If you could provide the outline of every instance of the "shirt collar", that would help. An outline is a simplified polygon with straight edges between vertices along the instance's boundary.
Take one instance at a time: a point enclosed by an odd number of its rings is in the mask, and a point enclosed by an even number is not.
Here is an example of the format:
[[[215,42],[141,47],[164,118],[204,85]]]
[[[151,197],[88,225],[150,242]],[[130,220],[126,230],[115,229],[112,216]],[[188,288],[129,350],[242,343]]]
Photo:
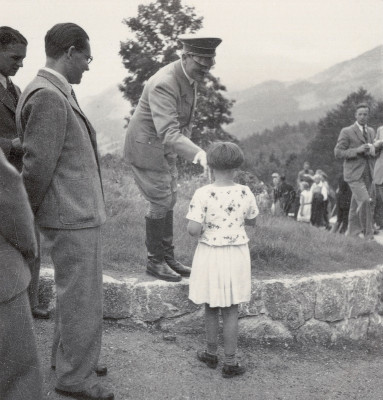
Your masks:
[[[7,80],[5,76],[0,73],[0,82],[4,87],[6,90],[7,86]]]
[[[181,58],[181,63],[182,69],[186,77],[190,84],[191,85],[193,85],[195,81],[196,80],[193,80],[186,72]]]
[[[356,123],[361,132],[363,132],[363,126],[361,125],[356,121]],[[366,123],[364,127],[367,129],[367,125]]]
[[[56,76],[64,85],[68,90],[70,93],[72,89],[72,87],[69,83],[67,79],[61,74],[55,70],[48,67],[43,67],[42,70],[44,70]]]

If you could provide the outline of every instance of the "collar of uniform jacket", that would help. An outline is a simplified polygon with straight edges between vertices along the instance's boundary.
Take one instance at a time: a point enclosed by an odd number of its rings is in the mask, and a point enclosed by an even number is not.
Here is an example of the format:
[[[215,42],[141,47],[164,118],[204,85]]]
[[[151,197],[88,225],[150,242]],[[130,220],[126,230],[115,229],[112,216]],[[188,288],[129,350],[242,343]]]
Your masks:
[[[184,66],[182,60],[181,61],[181,66],[184,73],[191,86],[194,84],[195,80],[192,79],[186,72],[184,68]]]

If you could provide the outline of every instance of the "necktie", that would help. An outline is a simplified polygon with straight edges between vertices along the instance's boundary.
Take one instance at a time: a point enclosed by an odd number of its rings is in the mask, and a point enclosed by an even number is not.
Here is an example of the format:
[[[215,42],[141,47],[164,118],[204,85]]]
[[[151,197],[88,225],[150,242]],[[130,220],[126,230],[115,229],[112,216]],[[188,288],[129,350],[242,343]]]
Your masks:
[[[363,125],[363,136],[366,143],[369,143],[368,136],[366,129],[365,125],[364,127]]]
[[[72,87],[71,94],[72,96],[80,110],[82,113],[81,107],[79,105],[77,98],[73,89]]]
[[[11,80],[7,77],[6,79],[7,85],[7,90],[12,100],[16,107],[17,104],[18,98],[18,96],[16,90]]]

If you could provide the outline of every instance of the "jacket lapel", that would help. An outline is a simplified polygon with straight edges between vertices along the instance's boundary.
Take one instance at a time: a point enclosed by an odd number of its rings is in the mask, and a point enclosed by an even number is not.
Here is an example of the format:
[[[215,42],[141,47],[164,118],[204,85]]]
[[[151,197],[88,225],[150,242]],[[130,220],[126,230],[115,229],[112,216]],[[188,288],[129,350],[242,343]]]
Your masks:
[[[2,103],[14,113],[15,113],[16,109],[15,105],[13,101],[5,88],[4,88],[2,84],[0,84],[0,102]]]
[[[353,130],[354,132],[357,136],[361,142],[366,143],[365,138],[364,140],[363,134],[356,123],[353,126]]]

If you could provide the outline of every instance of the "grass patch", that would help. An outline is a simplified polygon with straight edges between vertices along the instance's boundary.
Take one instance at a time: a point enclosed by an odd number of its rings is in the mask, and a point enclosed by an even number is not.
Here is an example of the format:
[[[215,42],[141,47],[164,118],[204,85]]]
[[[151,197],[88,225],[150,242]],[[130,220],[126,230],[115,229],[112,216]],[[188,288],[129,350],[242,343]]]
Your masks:
[[[257,220],[256,228],[246,227],[250,240],[249,246],[251,253],[253,275],[258,279],[275,278],[283,276],[302,276],[312,274],[339,272],[360,269],[370,269],[382,263],[382,246],[376,243],[329,233],[309,225],[285,218],[277,218],[262,214]],[[145,235],[145,222],[144,217],[147,211],[147,204],[134,182],[129,166],[114,157],[103,158],[103,176],[108,218],[102,229],[103,239],[104,270],[115,276],[144,273],[146,260]],[[185,217],[190,199],[196,189],[207,182],[199,178],[194,178],[188,181],[179,181],[178,201],[175,208],[174,239],[176,255],[180,261],[187,265],[191,264],[197,240],[189,236],[186,231],[187,221]]]

